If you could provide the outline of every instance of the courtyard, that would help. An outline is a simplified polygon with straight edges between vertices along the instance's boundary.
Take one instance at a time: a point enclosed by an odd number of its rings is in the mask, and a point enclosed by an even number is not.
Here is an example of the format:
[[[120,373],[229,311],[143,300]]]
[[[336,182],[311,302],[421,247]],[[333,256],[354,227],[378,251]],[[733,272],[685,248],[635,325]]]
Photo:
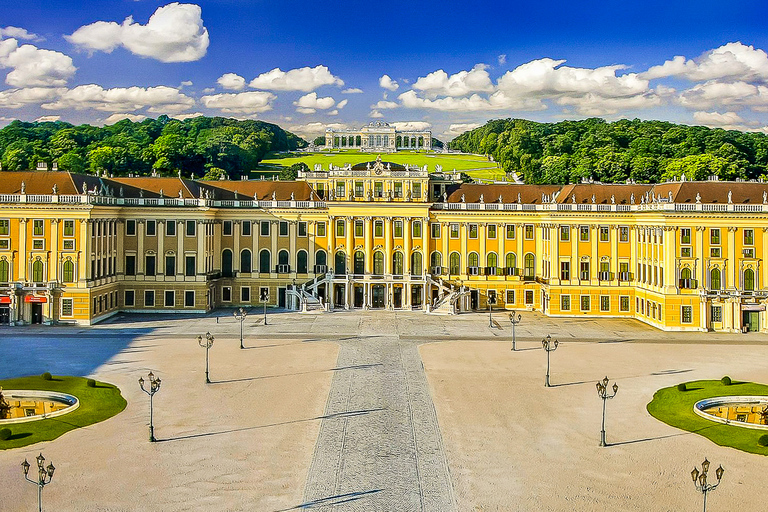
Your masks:
[[[504,312],[493,315],[500,327],[490,327],[487,313],[440,316],[395,312],[350,312],[316,315],[270,312],[266,326],[260,309],[252,309],[244,322],[245,349],[239,349],[240,325],[227,310],[199,316],[121,315],[92,328],[31,326],[4,329],[0,345],[0,378],[43,373],[88,376],[117,385],[128,402],[126,410],[107,421],[69,432],[52,441],[0,452],[0,511],[32,510],[36,504],[36,489],[22,478],[20,463],[41,453],[58,468],[52,483],[43,490],[44,507],[51,510],[282,510],[442,511],[701,510],[701,497],[691,482],[690,471],[705,458],[727,469],[722,484],[709,498],[709,510],[761,509],[762,476],[768,468],[766,457],[718,446],[701,436],[675,429],[651,417],[645,408],[657,389],[689,380],[731,378],[765,383],[768,336],[761,334],[664,333],[630,320],[554,319],[526,311],[517,330],[517,351],[511,352],[511,327]],[[607,447],[599,448],[601,403],[594,383],[606,375],[619,385],[618,395],[607,403]],[[163,380],[155,399],[154,424],[157,443],[148,442],[149,403],[136,382],[151,370]],[[551,388],[543,387],[547,360],[540,341],[548,333],[561,344],[551,355]],[[195,338],[209,330],[216,338],[210,353],[210,384],[205,384],[205,353]]]

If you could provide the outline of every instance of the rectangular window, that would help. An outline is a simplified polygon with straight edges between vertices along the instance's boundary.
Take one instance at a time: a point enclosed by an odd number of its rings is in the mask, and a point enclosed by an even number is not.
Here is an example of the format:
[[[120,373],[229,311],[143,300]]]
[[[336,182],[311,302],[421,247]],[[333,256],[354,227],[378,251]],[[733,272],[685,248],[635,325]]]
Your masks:
[[[222,235],[225,236],[231,236],[232,234],[232,221],[228,220],[223,221]]]
[[[35,239],[37,240],[33,240],[33,249],[36,250],[44,250],[44,246],[45,240],[43,239]]]
[[[515,290],[506,290],[506,303],[509,304],[514,304],[515,302]]]
[[[170,276],[174,276],[176,273],[176,260],[175,255],[167,255],[165,258],[165,275]]]
[[[156,276],[156,259],[155,255],[145,255],[145,276]]]
[[[192,237],[196,236],[196,222],[193,220],[187,220],[186,223],[186,236]]]
[[[289,232],[289,225],[287,221],[280,221],[279,224],[279,236],[284,237],[284,236],[288,236]]]
[[[125,275],[130,276],[136,276],[136,255],[125,255]]]
[[[413,224],[413,237],[418,238],[422,237],[422,223],[419,221],[415,221]]]
[[[692,306],[681,306],[681,322],[684,323],[692,323]]]
[[[744,245],[753,245],[754,243],[754,233],[753,229],[744,229],[743,232]]]
[[[610,310],[610,296],[607,296],[604,295],[600,296],[600,311],[605,312],[611,311]]]
[[[395,182],[394,185],[394,197],[397,198],[402,198],[403,196],[403,191],[402,182]]]
[[[164,293],[164,306],[167,307],[174,307],[175,305],[175,292],[172,290],[166,290]]]
[[[437,239],[440,238],[440,224],[438,223],[432,223],[431,226],[431,235],[433,239]]]
[[[580,307],[581,311],[590,311],[591,307],[591,303],[590,296],[588,295],[583,295],[581,296],[580,297]]]
[[[571,308],[570,303],[570,295],[561,295],[560,298],[560,303],[561,301],[560,307],[561,311],[570,311]]]
[[[680,231],[680,243],[683,244],[690,244],[691,242],[691,229],[689,228],[681,228]]]
[[[619,241],[622,242],[628,242],[629,240],[629,227],[623,226],[622,225],[619,229]]]
[[[681,247],[681,257],[686,258],[690,258],[692,253],[691,247]]]
[[[307,237],[308,233],[307,226],[307,222],[305,221],[299,221],[298,224],[298,236],[301,237]]]
[[[73,316],[73,298],[61,298],[61,317],[69,317]]]
[[[603,226],[601,227],[600,228],[600,242],[609,242],[610,238],[609,229],[608,227]]]
[[[494,224],[489,224],[487,227],[487,238],[490,239],[496,239],[497,235],[496,236],[497,230],[497,226]]]
[[[711,321],[714,322],[722,322],[722,307],[713,305],[711,307]]]
[[[168,236],[176,236],[176,221],[174,220],[166,220],[165,224],[166,234]]]
[[[413,183],[412,188],[412,194],[413,198],[421,198],[421,184],[419,183]]]
[[[149,236],[156,236],[156,221],[154,220],[147,220],[146,223],[146,235]]]
[[[9,219],[0,219],[0,236],[9,236],[10,232],[10,223]]]
[[[718,245],[721,243],[720,228],[711,228],[710,231],[710,243],[714,245]]]
[[[453,224],[450,224],[450,238],[454,239],[458,239],[460,235],[459,234],[459,225],[455,223],[451,223]]]
[[[478,225],[476,224],[469,224],[469,237],[470,239],[474,239],[478,238]]]
[[[629,312],[630,310],[630,297],[628,296],[620,296],[620,311],[623,312]]]
[[[250,294],[250,287],[242,287],[240,288],[241,292],[241,302],[245,303],[249,303],[251,301]]]
[[[354,223],[354,236],[357,237],[363,237],[363,221],[361,220],[356,220]]]
[[[260,235],[266,237],[270,236],[270,222],[268,221],[261,221],[260,226]]]
[[[515,237],[515,225],[513,224],[507,224],[506,227],[506,238],[509,239],[514,239]]]
[[[525,239],[528,240],[533,240],[534,238],[534,226],[531,224],[526,224],[525,227]]]
[[[126,235],[129,236],[135,236],[136,234],[136,221],[132,219],[128,219],[130,220],[126,220]]]
[[[33,220],[33,236],[44,236],[44,222],[45,221],[37,219],[39,220]]]
[[[127,306],[134,306],[135,304],[135,292],[132,290],[126,290],[124,293],[124,305]]]
[[[185,256],[185,276],[190,277],[194,277],[196,274],[196,256]]]
[[[231,302],[231,287],[222,287],[222,301],[225,302]]]
[[[379,220],[375,220],[377,221],[374,221],[374,236],[377,237],[383,237],[384,226],[383,221]]]
[[[397,238],[402,238],[403,236],[403,223],[401,220],[397,220],[393,222],[394,228],[394,237]]]
[[[184,300],[184,306],[187,307],[194,307],[195,305],[195,292],[193,291],[185,291]]]
[[[580,226],[579,229],[579,238],[581,242],[588,242],[589,240],[589,226]]]
[[[74,220],[65,220],[63,226],[63,235],[66,237],[73,237],[74,235]],[[0,230],[0,235],[2,235],[1,228]],[[1,220],[0,223],[2,222]]]
[[[345,183],[342,181],[338,181],[340,182],[336,182],[336,198],[345,198],[346,195],[345,190]]]
[[[147,307],[154,307],[155,305],[155,294],[154,290],[145,290],[144,295],[144,306]]]
[[[0,242],[0,249],[5,250],[11,249],[10,248],[10,240],[8,239],[1,239]]]
[[[584,261],[580,262],[580,279],[583,280],[589,280],[590,278],[590,263],[588,262]]]
[[[316,235],[319,237],[325,237],[326,235],[326,223],[324,222],[318,222],[316,225]]]
[[[364,195],[364,189],[363,182],[361,181],[356,181],[354,185],[355,187],[355,196],[361,199]]]
[[[564,242],[568,242],[570,239],[570,226],[562,225],[564,226],[560,226],[560,241]]]
[[[374,185],[374,196],[377,198],[382,198],[383,196],[383,183],[381,182],[375,182]]]
[[[525,290],[525,304],[528,305],[533,305],[534,301],[534,291],[532,290]]]
[[[251,228],[252,226],[251,221],[247,220],[243,220],[242,222],[241,220],[241,235],[244,236],[251,236],[251,232],[252,232]]]
[[[713,258],[720,258],[721,256],[721,248],[719,247],[711,247],[710,250],[710,257]]]
[[[345,235],[345,221],[343,220],[337,220],[336,223],[336,236],[339,237],[344,237]]]

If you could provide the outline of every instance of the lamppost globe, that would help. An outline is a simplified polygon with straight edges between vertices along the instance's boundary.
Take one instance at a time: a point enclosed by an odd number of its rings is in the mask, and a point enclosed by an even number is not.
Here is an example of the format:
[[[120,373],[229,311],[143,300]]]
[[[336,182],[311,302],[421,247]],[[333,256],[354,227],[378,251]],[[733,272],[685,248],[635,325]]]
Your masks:
[[[510,321],[512,325],[512,351],[516,351],[516,325],[520,323],[522,317],[519,313],[518,315],[515,310],[512,310],[509,316]]]
[[[214,338],[209,331],[205,335],[205,339],[202,335],[198,335],[197,339],[199,346],[206,349],[206,368],[205,372],[206,376],[206,383],[210,383],[209,374],[209,351],[212,346],[214,342]]]
[[[150,398],[150,415],[149,438],[150,442],[155,442],[153,420],[153,397],[160,390],[161,381],[159,378],[155,378],[154,374],[150,370],[148,377],[150,384],[149,390],[145,388],[145,381],[142,376],[138,380],[141,390],[147,394]]]
[[[233,312],[234,318],[240,322],[240,348],[244,350],[243,339],[243,323],[247,315],[247,313],[241,306],[237,311]]]
[[[691,473],[692,480],[694,483],[696,489],[703,494],[703,510],[706,512],[707,506],[707,494],[717,488],[720,484],[725,470],[721,464],[715,472],[717,482],[713,484],[708,483],[708,472],[710,467],[710,463],[706,457],[701,466],[703,467],[700,472],[696,466]]]
[[[618,385],[616,382],[612,387],[613,393],[612,395],[608,393],[608,386],[609,380],[607,376],[605,378],[597,382],[596,386],[598,397],[602,399],[603,403],[602,410],[602,422],[600,446],[604,447],[608,445],[606,443],[605,424],[606,401],[615,397],[618,390]]]
[[[44,465],[45,459],[41,452],[36,459],[38,467],[37,481],[29,478],[29,471],[31,466],[26,459],[21,464],[23,473],[26,480],[38,486],[38,511],[42,512],[42,491],[45,486],[51,482],[54,475],[55,469],[54,465],[51,462],[46,468]]]
[[[556,350],[559,344],[559,340],[552,340],[550,335],[547,335],[542,341],[542,348],[546,351],[547,355],[547,369],[545,381],[545,387],[551,387],[550,382],[550,352]]]

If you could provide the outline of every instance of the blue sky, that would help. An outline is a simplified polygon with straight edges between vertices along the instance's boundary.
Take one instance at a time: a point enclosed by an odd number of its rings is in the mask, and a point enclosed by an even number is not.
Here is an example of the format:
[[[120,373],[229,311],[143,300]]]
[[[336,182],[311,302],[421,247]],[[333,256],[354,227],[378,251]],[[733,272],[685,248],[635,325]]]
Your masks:
[[[490,119],[516,117],[547,121],[590,117],[658,119],[739,129],[768,131],[768,6],[765,1],[657,1],[421,2],[393,0],[386,2],[327,2],[218,0],[186,3],[146,0],[93,0],[43,1],[29,0],[0,7],[0,121],[54,119],[77,123],[108,124],[127,117],[136,120],[165,114],[180,118],[200,114],[263,119],[308,137],[322,134],[326,125],[356,127],[377,119],[432,129],[434,135],[445,140]]]

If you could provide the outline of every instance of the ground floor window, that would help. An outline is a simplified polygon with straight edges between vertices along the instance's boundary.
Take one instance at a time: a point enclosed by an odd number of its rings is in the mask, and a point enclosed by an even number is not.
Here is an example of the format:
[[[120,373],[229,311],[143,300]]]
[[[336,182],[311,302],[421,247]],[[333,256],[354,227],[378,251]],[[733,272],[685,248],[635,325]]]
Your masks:
[[[167,307],[174,307],[175,305],[175,292],[171,290],[166,290],[164,294],[164,306]]]
[[[222,290],[222,301],[225,302],[231,302],[231,295],[232,291],[231,287],[223,287]]]
[[[506,303],[509,304],[514,304],[515,302],[515,291],[513,290],[506,290]]]
[[[61,316],[65,317],[69,317],[73,316],[73,298],[63,298],[61,304]]]
[[[187,307],[194,307],[195,305],[195,292],[193,291],[185,291],[184,300],[184,306]]]
[[[605,312],[611,311],[610,310],[610,296],[600,296],[600,311]]]
[[[561,295],[561,310],[564,311],[570,311],[571,306],[570,305],[570,295]]]
[[[590,311],[591,307],[590,295],[584,295],[580,297],[580,307],[581,311]]]
[[[134,306],[135,304],[135,292],[132,290],[126,290],[124,293],[124,305],[127,306]]]
[[[630,297],[628,296],[620,296],[620,311],[623,312],[629,312],[630,310]]]
[[[144,303],[145,307],[154,307],[155,305],[155,292],[152,290],[146,290],[144,294]]]
[[[532,290],[526,290],[525,293],[525,304],[528,305],[532,305],[534,302],[534,291]]]
[[[712,305],[711,308],[711,321],[714,322],[722,322],[722,306],[718,306]]]
[[[692,306],[682,306],[681,309],[681,319],[682,323],[692,323]]]
[[[241,302],[250,302],[250,287],[241,287]]]

